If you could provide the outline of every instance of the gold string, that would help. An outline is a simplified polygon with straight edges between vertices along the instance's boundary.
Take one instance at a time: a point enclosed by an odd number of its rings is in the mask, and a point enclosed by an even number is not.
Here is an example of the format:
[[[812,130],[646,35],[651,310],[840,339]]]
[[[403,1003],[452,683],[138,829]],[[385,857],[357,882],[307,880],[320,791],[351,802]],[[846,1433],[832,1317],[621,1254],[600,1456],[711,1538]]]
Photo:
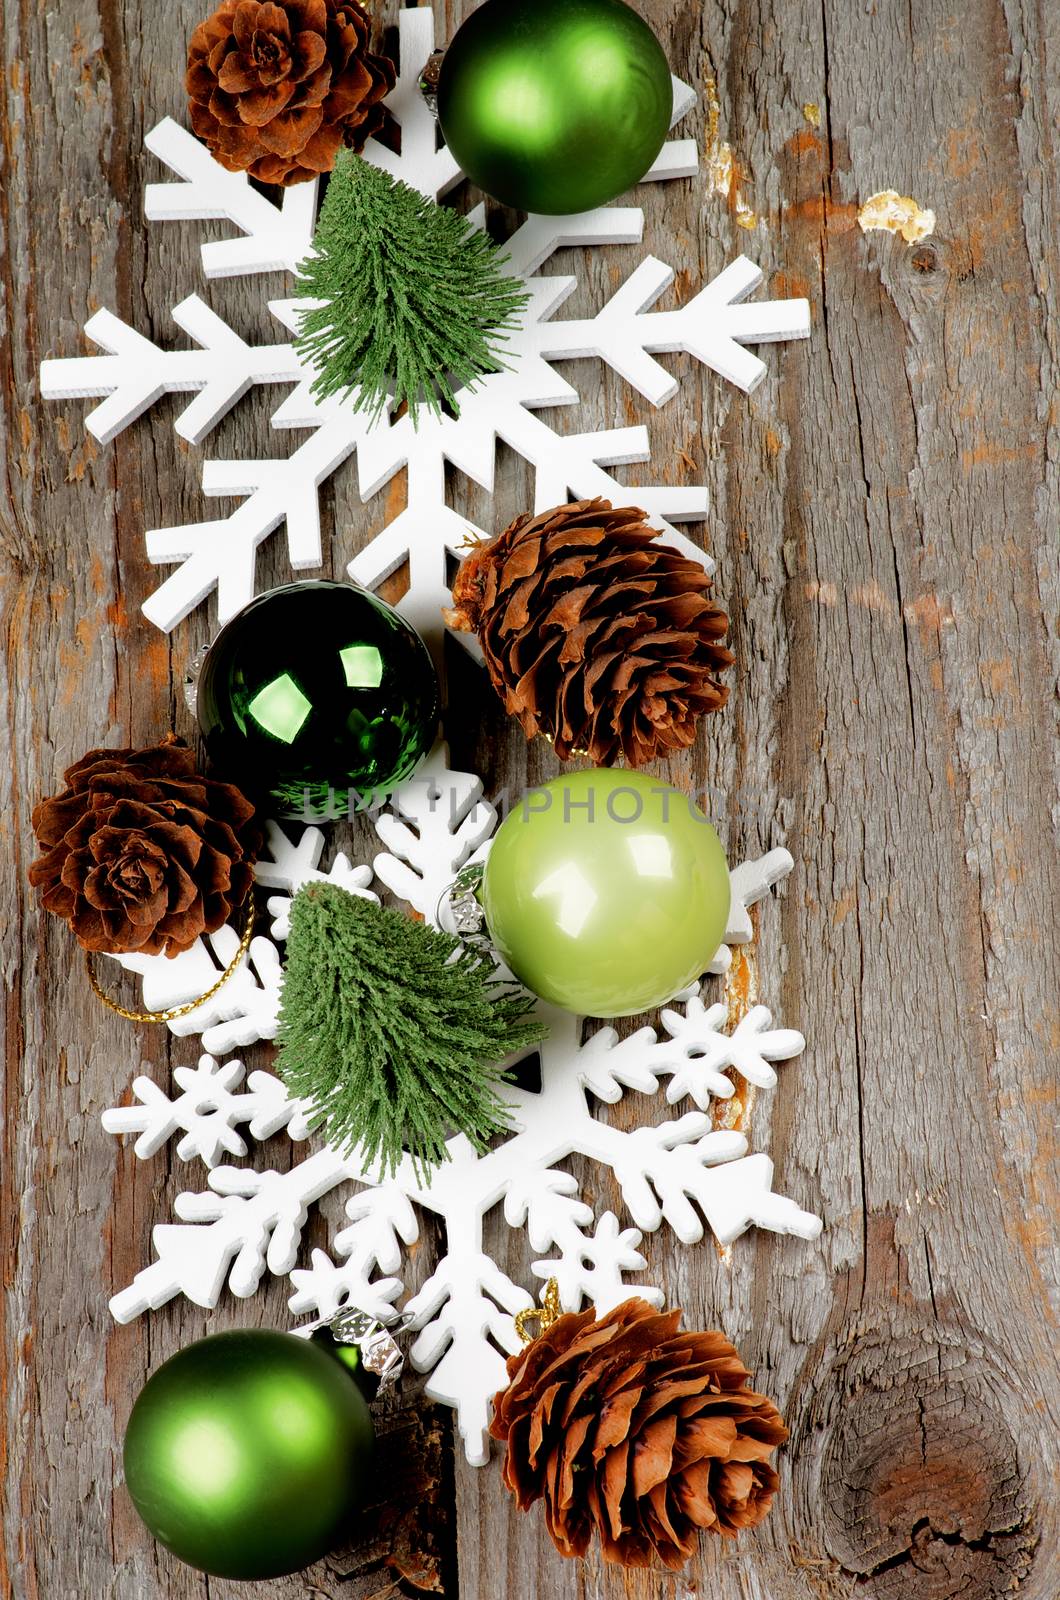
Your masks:
[[[237,970],[247,953],[252,938],[255,918],[254,906],[251,902],[245,928],[236,954],[217,980],[203,995],[193,1001],[161,1011],[137,1012],[123,1007],[104,992],[93,970],[91,953],[85,950],[85,964],[92,989],[103,1004],[124,1019],[136,1022],[165,1023],[190,1013],[213,997]]]
[[[537,1336],[545,1333],[559,1318],[562,1314],[558,1282],[554,1277],[548,1280],[542,1306],[527,1308],[517,1313],[514,1319],[516,1331],[523,1344],[529,1344],[535,1336],[528,1330],[528,1323],[538,1323]]]

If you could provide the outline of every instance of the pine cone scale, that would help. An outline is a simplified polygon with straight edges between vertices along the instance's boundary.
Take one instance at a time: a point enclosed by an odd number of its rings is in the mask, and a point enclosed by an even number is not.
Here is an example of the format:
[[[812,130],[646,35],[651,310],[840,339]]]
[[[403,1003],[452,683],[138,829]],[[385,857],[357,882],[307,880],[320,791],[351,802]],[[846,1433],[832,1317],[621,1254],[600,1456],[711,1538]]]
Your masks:
[[[608,1451],[614,1449],[628,1436],[633,1416],[639,1397],[639,1389],[633,1388],[617,1394],[604,1405],[594,1437],[592,1454],[594,1463],[598,1465]]]
[[[601,624],[598,618],[579,620],[567,630],[556,662],[560,667],[578,664],[584,661],[590,645],[601,632]]]
[[[259,130],[259,139],[263,130],[274,118],[279,122],[280,113],[285,111],[295,94],[296,84],[289,80],[274,85],[271,89],[252,88],[234,95],[226,103],[235,119],[253,129]]]
[[[558,1499],[561,1506],[568,1507],[574,1504],[574,1487],[576,1462],[593,1422],[593,1418],[587,1414],[576,1419],[569,1428],[565,1430],[560,1458],[560,1467],[558,1483]]]
[[[633,1452],[631,1483],[633,1495],[639,1499],[649,1494],[652,1489],[668,1480],[673,1466],[673,1453],[677,1432],[677,1420],[674,1415],[659,1418],[640,1429]]]
[[[321,127],[323,120],[323,111],[321,106],[307,106],[288,110],[261,125],[258,130],[258,138],[265,151],[285,160],[290,154],[293,146],[301,152]]]
[[[688,1419],[687,1425],[682,1431],[678,1446],[677,1457],[681,1467],[690,1466],[699,1461],[714,1456],[728,1457],[738,1445],[738,1435],[735,1420],[730,1416],[706,1417],[698,1416]]]
[[[693,1553],[695,1546],[695,1535],[682,1535],[675,1527],[668,1510],[666,1483],[660,1483],[653,1488],[648,1496],[649,1508],[646,1519],[652,1531],[652,1542],[657,1546],[661,1539],[665,1544],[672,1545],[677,1553],[677,1565],[683,1565]]]
[[[591,585],[584,585],[571,590],[560,597],[542,619],[542,627],[553,628],[566,635],[570,629],[581,622],[583,613],[591,604],[596,594],[595,588]],[[529,621],[529,607],[527,603],[524,627]]]
[[[372,95],[374,84],[373,75],[360,59],[354,59],[337,87],[329,85],[324,98],[325,115],[329,123],[338,123],[350,120],[357,126],[358,114]]]
[[[629,1476],[630,1445],[628,1437],[606,1455],[600,1480],[603,1505],[606,1516],[604,1528],[612,1540],[617,1540],[628,1531],[622,1519],[621,1507]]]
[[[506,634],[518,634],[527,628],[530,620],[530,601],[535,585],[534,578],[528,578],[516,584],[509,596],[497,630],[500,639]]]
[[[552,569],[555,580],[578,582],[593,565],[593,557],[591,552],[585,554],[573,555],[563,559],[555,561]]]
[[[497,539],[473,549],[457,573],[449,626],[478,633],[490,678],[510,714],[518,718],[529,738],[539,731],[550,737],[561,760],[578,751],[604,765],[620,760],[635,767],[692,743],[697,718],[724,705],[729,690],[718,677],[735,659],[722,642],[729,628],[725,613],[710,596],[711,580],[703,568],[660,542],[640,511],[595,500],[578,502],[513,522]]]

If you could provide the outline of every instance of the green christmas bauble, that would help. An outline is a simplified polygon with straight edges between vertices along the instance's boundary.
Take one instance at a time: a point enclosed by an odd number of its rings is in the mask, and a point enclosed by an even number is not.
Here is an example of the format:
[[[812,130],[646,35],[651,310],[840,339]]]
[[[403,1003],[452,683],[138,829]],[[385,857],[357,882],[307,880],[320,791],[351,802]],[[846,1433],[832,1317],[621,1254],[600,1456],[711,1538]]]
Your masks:
[[[528,793],[499,828],[487,859],[480,895],[490,936],[499,954],[527,988],[551,1003],[584,1016],[611,1017],[635,1014],[662,1004],[705,972],[723,939],[730,907],[730,882],[725,856],[715,830],[687,795],[644,774],[611,768],[568,774]]]
[[[650,27],[622,0],[487,0],[462,25],[444,54],[437,89],[438,118],[448,147],[466,174],[485,192],[509,206],[536,213],[563,214],[585,211],[608,202],[644,177],[662,147],[672,118],[672,81],[666,57]]]
[[[267,1579],[297,1571],[323,1556],[342,1538],[366,1488],[375,1437],[367,1402],[348,1370],[319,1344],[277,1332],[252,1330],[212,1335],[181,1350],[150,1377],[134,1406],[124,1438],[125,1480],[135,1506],[151,1533],[181,1560],[212,1575],[244,1580]]]
[[[283,815],[325,821],[362,797],[386,792],[408,777],[434,741],[438,714],[438,682],[426,645],[399,613],[376,597],[350,584],[311,579],[278,588],[256,598],[223,628],[207,654],[197,685],[197,714],[213,768]]]

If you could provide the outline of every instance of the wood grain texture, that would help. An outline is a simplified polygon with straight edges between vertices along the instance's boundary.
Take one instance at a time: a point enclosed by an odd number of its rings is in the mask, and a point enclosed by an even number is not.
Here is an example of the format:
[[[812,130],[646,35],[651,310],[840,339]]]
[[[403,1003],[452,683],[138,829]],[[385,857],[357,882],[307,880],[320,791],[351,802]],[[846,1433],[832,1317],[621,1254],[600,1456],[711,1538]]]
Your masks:
[[[809,344],[770,350],[768,379],[750,400],[676,357],[682,394],[658,414],[607,375],[559,428],[647,421],[656,461],[640,481],[701,477],[714,494],[708,541],[734,621],[739,670],[730,706],[668,777],[709,790],[734,856],[786,843],[798,864],[782,895],[763,906],[744,979],[811,1042],[748,1113],[752,1145],[774,1154],[778,1187],[826,1217],[818,1243],[748,1235],[726,1255],[649,1240],[652,1275],[695,1322],[722,1325],[790,1420],[781,1497],[764,1528],[732,1548],[709,1542],[684,1577],[621,1574],[556,1558],[538,1520],[509,1510],[495,1465],[476,1473],[453,1451],[448,1416],[421,1405],[413,1382],[384,1418],[384,1460],[395,1490],[349,1550],[267,1590],[277,1600],[360,1600],[428,1589],[467,1600],[930,1600],[1053,1600],[1060,1591],[1056,1503],[1056,1065],[1060,1051],[1056,733],[1060,551],[1057,130],[1060,116],[1060,12],[1044,0],[875,0],[707,0],[701,5],[639,0],[666,40],[674,69],[702,90],[710,78],[756,228],[748,233],[704,179],[644,190],[649,248],[675,265],[679,300],[743,249],[760,261],[772,291],[808,294],[815,322]],[[284,1284],[208,1315],[179,1301],[125,1329],[111,1324],[105,1302],[150,1256],[150,1229],[185,1183],[164,1154],[143,1163],[100,1132],[98,1117],[147,1061],[161,1078],[193,1048],[102,1014],[61,929],[39,915],[25,889],[32,803],[89,744],[148,742],[168,723],[187,731],[179,679],[210,625],[198,615],[165,641],[138,614],[152,586],[141,530],[201,516],[197,454],[176,440],[168,401],[102,452],[85,438],[82,403],[41,405],[35,377],[41,358],[79,351],[86,314],[105,304],[154,338],[171,339],[170,306],[200,282],[200,225],[143,226],[144,129],[180,113],[184,41],[200,12],[193,0],[8,0],[3,13],[3,496],[5,760],[0,767],[6,1050],[0,1184],[4,1341],[0,1595],[36,1600],[244,1600],[264,1590],[201,1578],[168,1558],[145,1537],[120,1484],[121,1430],[146,1372],[208,1327],[286,1323]],[[448,731],[455,759],[501,787],[554,775],[550,753],[508,729],[471,666],[456,661]],[[348,469],[328,494],[324,536],[336,574],[399,500],[361,505]],[[938,231],[919,247],[857,227],[858,204],[888,186],[936,209]],[[495,502],[461,481],[456,499],[481,525],[500,525],[528,502],[527,469],[506,457]],[[222,454],[280,450],[261,395],[244,400],[209,447]],[[209,301],[248,338],[267,331],[260,287],[233,280],[208,287]],[[577,254],[579,316],[638,258],[634,248]],[[323,1242],[342,1208],[332,1195],[309,1234]],[[616,1204],[611,1182],[584,1170],[589,1199]],[[527,1258],[497,1234],[514,1276],[527,1278]],[[443,34],[471,7],[461,0],[439,14]],[[282,576],[279,553],[264,547],[262,579]],[[421,1278],[433,1246],[428,1228],[412,1270]]]

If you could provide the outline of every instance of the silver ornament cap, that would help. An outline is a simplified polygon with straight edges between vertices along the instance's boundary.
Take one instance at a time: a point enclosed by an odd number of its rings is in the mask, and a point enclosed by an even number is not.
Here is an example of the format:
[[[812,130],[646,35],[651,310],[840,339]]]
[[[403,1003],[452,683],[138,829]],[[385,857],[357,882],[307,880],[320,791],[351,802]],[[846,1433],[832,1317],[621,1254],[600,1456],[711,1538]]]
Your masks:
[[[338,1312],[292,1331],[299,1337],[308,1338],[325,1329],[336,1343],[359,1348],[362,1369],[375,1379],[380,1393],[394,1385],[400,1377],[404,1367],[404,1355],[391,1330],[379,1319],[356,1307],[343,1307]],[[402,1317],[394,1326],[398,1332],[408,1324]]]
[[[456,936],[463,942],[485,953],[492,953],[492,947],[486,924],[485,912],[479,896],[484,874],[483,861],[472,861],[463,867],[440,899],[437,914],[437,921],[442,930]]]

